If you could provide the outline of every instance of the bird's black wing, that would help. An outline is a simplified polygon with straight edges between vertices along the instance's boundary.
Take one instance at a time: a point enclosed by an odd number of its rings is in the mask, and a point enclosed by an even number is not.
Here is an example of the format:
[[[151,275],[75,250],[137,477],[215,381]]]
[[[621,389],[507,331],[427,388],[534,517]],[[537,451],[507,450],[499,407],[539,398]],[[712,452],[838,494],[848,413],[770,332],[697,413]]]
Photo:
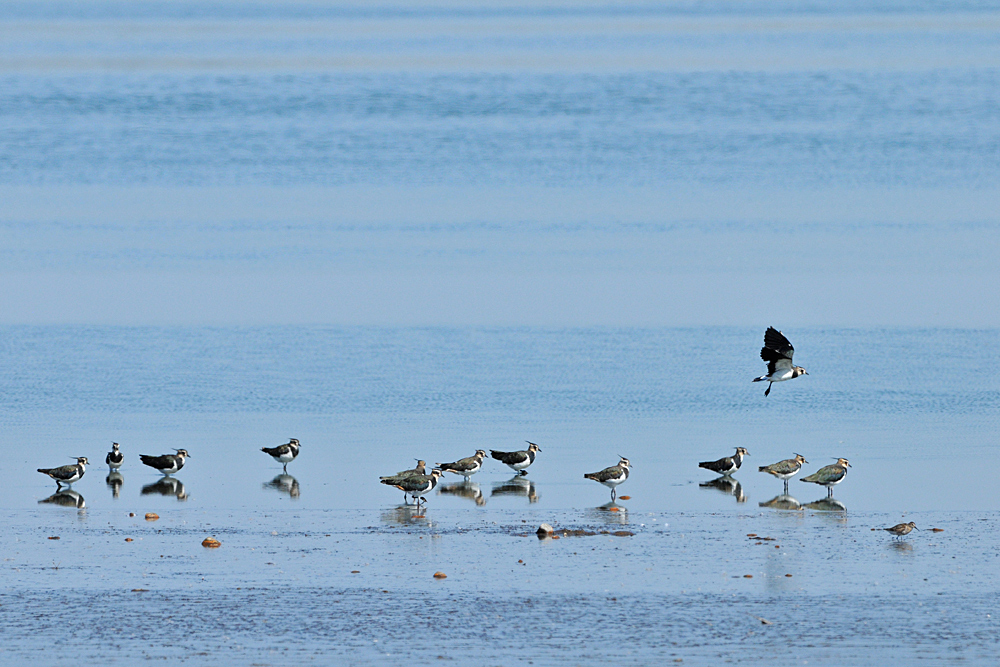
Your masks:
[[[794,348],[785,336],[773,327],[769,327],[765,332],[764,341],[764,347],[777,353],[781,356],[790,360],[793,358]],[[763,360],[770,361],[768,358]],[[762,358],[764,353],[762,350]]]
[[[66,465],[51,469],[38,469],[38,472],[49,475],[51,477],[58,480],[66,480],[71,478],[78,472],[77,465]]]
[[[594,473],[589,473],[584,475],[585,478],[600,482],[604,482],[610,479],[618,479],[622,474],[622,468],[618,466],[613,466]]]
[[[143,464],[158,469],[172,468],[174,464],[173,455],[168,455],[155,456],[147,455],[140,455],[140,458]]]
[[[792,368],[791,352],[787,357],[780,352],[765,347],[761,349],[761,358],[768,363],[768,376],[773,375],[779,368],[783,370]]]
[[[734,464],[732,457],[725,457],[716,461],[702,462],[699,463],[699,467],[710,470],[714,472],[725,472],[732,468]]]
[[[524,462],[528,459],[528,455],[526,451],[506,452],[491,450],[491,457],[505,464],[510,465]]]
[[[273,457],[280,456],[286,454],[290,450],[290,446],[288,444],[284,444],[279,446],[271,448],[266,447],[262,447],[261,451]]]

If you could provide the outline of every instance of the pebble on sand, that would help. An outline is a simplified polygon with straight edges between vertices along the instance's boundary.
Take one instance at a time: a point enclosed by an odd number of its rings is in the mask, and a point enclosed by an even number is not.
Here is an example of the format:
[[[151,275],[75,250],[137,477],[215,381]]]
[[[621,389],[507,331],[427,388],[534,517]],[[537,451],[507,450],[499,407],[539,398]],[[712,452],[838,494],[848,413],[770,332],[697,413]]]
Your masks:
[[[51,536],[47,538],[50,540],[58,540],[61,538],[58,536]]]
[[[630,500],[632,496],[628,495],[624,495],[622,496],[618,496],[618,499],[623,500]]]
[[[158,514],[154,513],[146,513],[145,516],[145,520],[150,521],[154,521],[159,519],[160,518]]]
[[[134,539],[129,537],[124,539],[126,540],[124,541],[128,542],[132,542],[133,540]]]
[[[438,579],[442,579],[447,578],[446,574],[440,571],[433,573],[433,577]]]
[[[214,538],[210,537],[206,537],[201,544],[203,547],[210,548],[218,548],[221,546],[221,542],[220,542]]]

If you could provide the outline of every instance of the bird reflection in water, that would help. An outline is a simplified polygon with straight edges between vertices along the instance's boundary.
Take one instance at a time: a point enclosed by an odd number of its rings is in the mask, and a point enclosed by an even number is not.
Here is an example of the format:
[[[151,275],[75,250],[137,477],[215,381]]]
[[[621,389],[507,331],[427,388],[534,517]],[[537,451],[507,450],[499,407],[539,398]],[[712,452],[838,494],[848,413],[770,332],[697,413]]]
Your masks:
[[[482,492],[479,484],[471,481],[463,481],[446,484],[437,484],[438,494],[445,495],[451,495],[471,500],[478,506],[484,506],[486,503],[486,498]]]
[[[892,541],[887,544],[888,548],[898,553],[912,553],[914,547],[909,542],[905,541]]]
[[[520,476],[515,476],[506,481],[494,484],[491,493],[491,497],[500,496],[518,496],[528,498],[530,504],[537,502],[540,497],[537,492],[535,483],[532,481]]]
[[[594,508],[588,511],[588,514],[591,519],[605,524],[624,525],[628,525],[628,508],[613,501]]]
[[[291,498],[296,499],[300,497],[300,488],[299,483],[296,478],[286,473],[281,473],[268,482],[262,484],[262,489],[272,489],[290,496]]]
[[[841,501],[831,497],[825,497],[805,505],[804,508],[818,511],[835,512],[846,512],[847,508]]]
[[[782,494],[764,502],[759,502],[759,506],[775,509],[784,510],[803,510],[802,504],[798,500],[791,496],[786,494]]]
[[[37,502],[40,504],[53,504],[65,507],[69,507],[82,510],[86,507],[84,497],[77,492],[71,489],[63,489],[48,497]]]
[[[120,490],[124,481],[123,475],[117,470],[113,470],[106,476],[106,485],[112,490],[113,498],[118,498],[120,494]]]
[[[734,496],[738,503],[742,503],[746,502],[747,498],[743,491],[741,483],[733,478],[728,476],[721,476],[713,480],[699,484],[700,488],[715,489],[725,494]]]
[[[381,515],[381,521],[388,524],[407,525],[429,525],[429,521],[426,516],[426,509],[415,505],[405,504],[388,510],[383,511]]]
[[[165,476],[154,483],[143,486],[141,490],[141,495],[154,495],[171,496],[176,497],[178,501],[184,501],[188,499],[188,495],[182,482],[174,477],[169,476]]]

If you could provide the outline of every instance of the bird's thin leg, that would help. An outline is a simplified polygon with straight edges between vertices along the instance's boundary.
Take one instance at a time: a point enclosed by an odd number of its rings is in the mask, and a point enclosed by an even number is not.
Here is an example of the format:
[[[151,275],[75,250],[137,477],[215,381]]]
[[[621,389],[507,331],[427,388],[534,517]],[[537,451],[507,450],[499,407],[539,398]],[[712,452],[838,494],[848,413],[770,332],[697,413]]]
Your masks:
[[[832,497],[833,495],[833,487],[831,486],[826,488],[828,488],[828,497]]]
[[[616,489],[614,488],[612,488],[611,493],[611,499],[613,503],[616,499]]]
[[[287,463],[285,463],[283,467],[284,472],[287,474]]]
[[[788,487],[788,479],[785,479],[784,482],[784,495],[788,495],[789,490]]]
[[[767,388],[764,393],[765,397],[768,396],[772,386],[773,382],[769,382],[769,384]]]

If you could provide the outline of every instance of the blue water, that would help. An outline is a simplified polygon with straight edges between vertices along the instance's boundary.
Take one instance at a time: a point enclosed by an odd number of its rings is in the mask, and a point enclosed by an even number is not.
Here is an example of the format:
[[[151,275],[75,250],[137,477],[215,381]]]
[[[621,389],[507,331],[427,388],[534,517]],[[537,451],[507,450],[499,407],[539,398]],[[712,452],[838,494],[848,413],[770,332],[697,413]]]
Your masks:
[[[449,659],[466,663],[731,662],[858,664],[879,660],[990,664],[997,651],[995,453],[1000,385],[1000,5],[994,2],[488,2],[83,2],[0,2],[0,562],[0,638],[10,661],[49,664],[167,659],[200,664],[380,663],[404,652],[415,665]],[[525,479],[492,461],[467,485],[449,476],[419,514],[377,476],[486,449],[519,449],[528,439],[543,449]],[[854,466],[829,503],[823,489],[792,479],[789,493],[755,468],[797,453],[807,457],[806,473],[846,456]],[[784,329],[809,375],[762,392],[758,354],[765,326]],[[617,504],[582,474],[613,464],[624,454],[635,466]],[[71,455],[91,458],[88,474],[64,495],[34,469],[68,463]],[[696,463],[730,454],[737,445],[751,452],[734,483],[715,483]],[[172,483],[139,463],[137,457],[184,447],[193,455]],[[292,437],[304,447],[287,472],[258,450]],[[529,535],[540,521],[591,532],[627,531],[543,541]],[[112,440],[121,443],[127,460],[117,480],[100,465]],[[877,528],[912,519],[922,529],[897,542]]]

